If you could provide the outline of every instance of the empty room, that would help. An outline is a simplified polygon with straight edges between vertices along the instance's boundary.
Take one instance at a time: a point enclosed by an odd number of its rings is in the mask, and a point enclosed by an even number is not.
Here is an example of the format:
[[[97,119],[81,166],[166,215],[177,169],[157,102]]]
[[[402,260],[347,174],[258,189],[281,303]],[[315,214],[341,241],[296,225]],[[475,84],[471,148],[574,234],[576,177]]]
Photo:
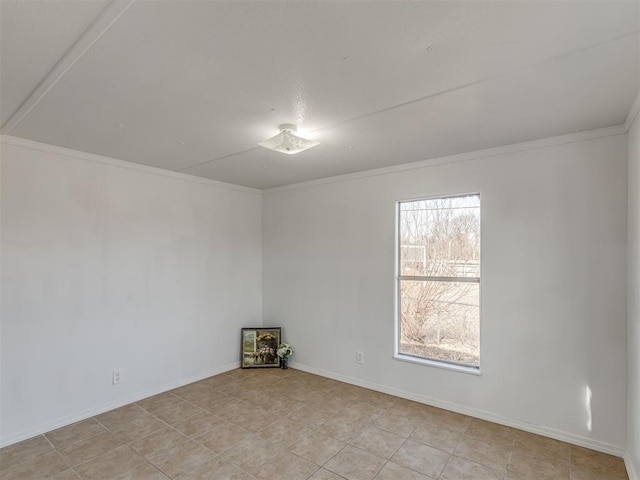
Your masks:
[[[368,1],[344,0],[0,0],[0,479],[208,480],[640,480],[640,2],[636,0]]]

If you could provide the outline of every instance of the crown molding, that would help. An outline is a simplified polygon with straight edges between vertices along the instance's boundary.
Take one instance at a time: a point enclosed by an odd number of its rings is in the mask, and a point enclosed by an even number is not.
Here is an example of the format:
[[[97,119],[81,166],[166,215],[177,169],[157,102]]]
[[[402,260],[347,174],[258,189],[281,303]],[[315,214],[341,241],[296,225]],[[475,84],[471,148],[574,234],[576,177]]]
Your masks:
[[[144,165],[66,148],[38,142],[18,137],[6,135],[0,135],[0,144],[7,145],[63,156],[69,158],[86,161],[139,172],[171,178],[179,180],[192,182],[228,190],[240,191],[262,196],[262,190],[205,178]]]
[[[578,143],[611,136],[623,135],[628,131],[623,124],[608,127],[530,141],[463,153],[440,157],[414,162],[330,177],[265,189],[264,193],[272,193],[347,181],[431,167],[446,164],[471,161],[486,158],[547,148],[568,144]]]
[[[629,128],[625,125],[619,125],[530,141],[458,154],[440,157],[409,163],[318,179],[266,189],[263,190],[209,179],[121,160],[43,143],[8,135],[0,135],[0,143],[64,156],[148,173],[178,179],[234,190],[257,194],[274,193],[335,183],[437,166],[447,164],[471,161],[486,158],[541,149],[567,144],[578,143],[611,136],[625,135]],[[640,102],[636,99],[635,105],[640,106]]]

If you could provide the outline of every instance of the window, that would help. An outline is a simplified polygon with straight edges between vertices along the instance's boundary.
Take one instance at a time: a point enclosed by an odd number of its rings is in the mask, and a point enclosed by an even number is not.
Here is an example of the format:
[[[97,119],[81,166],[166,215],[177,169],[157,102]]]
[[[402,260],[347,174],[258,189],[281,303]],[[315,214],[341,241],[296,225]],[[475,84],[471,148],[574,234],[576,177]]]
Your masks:
[[[480,194],[465,195],[398,202],[397,279],[397,335],[396,358],[479,372],[480,357]]]

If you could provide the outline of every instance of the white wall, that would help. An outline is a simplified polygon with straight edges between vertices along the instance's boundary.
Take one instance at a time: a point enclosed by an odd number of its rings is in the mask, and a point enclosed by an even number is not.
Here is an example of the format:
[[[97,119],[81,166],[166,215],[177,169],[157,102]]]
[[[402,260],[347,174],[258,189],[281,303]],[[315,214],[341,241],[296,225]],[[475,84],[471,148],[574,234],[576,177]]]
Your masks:
[[[2,148],[2,213],[1,440],[4,445],[199,377],[211,375],[237,365],[240,327],[261,322],[261,193],[254,190],[209,182],[107,159],[4,137]],[[125,383],[111,386],[112,369],[123,368]]]
[[[627,159],[625,134],[493,156],[478,151],[475,160],[459,161],[470,156],[455,157],[434,166],[368,176],[350,176],[266,191],[263,200],[263,322],[283,325],[286,339],[296,347],[295,362],[299,367],[518,426],[622,455],[626,441],[626,285]],[[470,192],[482,192],[482,376],[473,375],[393,360],[394,312],[394,217],[396,200]],[[366,364],[355,364],[355,350],[364,350]],[[590,408],[586,405],[586,387],[593,393]]]
[[[628,134],[628,239],[629,251],[628,274],[628,381],[627,389],[628,399],[628,427],[627,443],[628,459],[635,471],[635,478],[640,478],[640,311],[640,117],[637,116],[632,124]]]

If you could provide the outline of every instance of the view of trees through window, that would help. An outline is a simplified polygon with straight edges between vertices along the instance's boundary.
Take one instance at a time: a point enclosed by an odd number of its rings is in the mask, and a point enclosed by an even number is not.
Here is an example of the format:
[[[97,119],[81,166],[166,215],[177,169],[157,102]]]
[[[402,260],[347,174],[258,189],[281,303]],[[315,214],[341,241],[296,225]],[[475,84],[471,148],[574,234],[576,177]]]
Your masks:
[[[399,269],[398,273],[399,317],[399,353],[406,355],[475,367],[480,367],[480,312],[479,305],[480,283],[480,195],[470,195],[399,202]]]

